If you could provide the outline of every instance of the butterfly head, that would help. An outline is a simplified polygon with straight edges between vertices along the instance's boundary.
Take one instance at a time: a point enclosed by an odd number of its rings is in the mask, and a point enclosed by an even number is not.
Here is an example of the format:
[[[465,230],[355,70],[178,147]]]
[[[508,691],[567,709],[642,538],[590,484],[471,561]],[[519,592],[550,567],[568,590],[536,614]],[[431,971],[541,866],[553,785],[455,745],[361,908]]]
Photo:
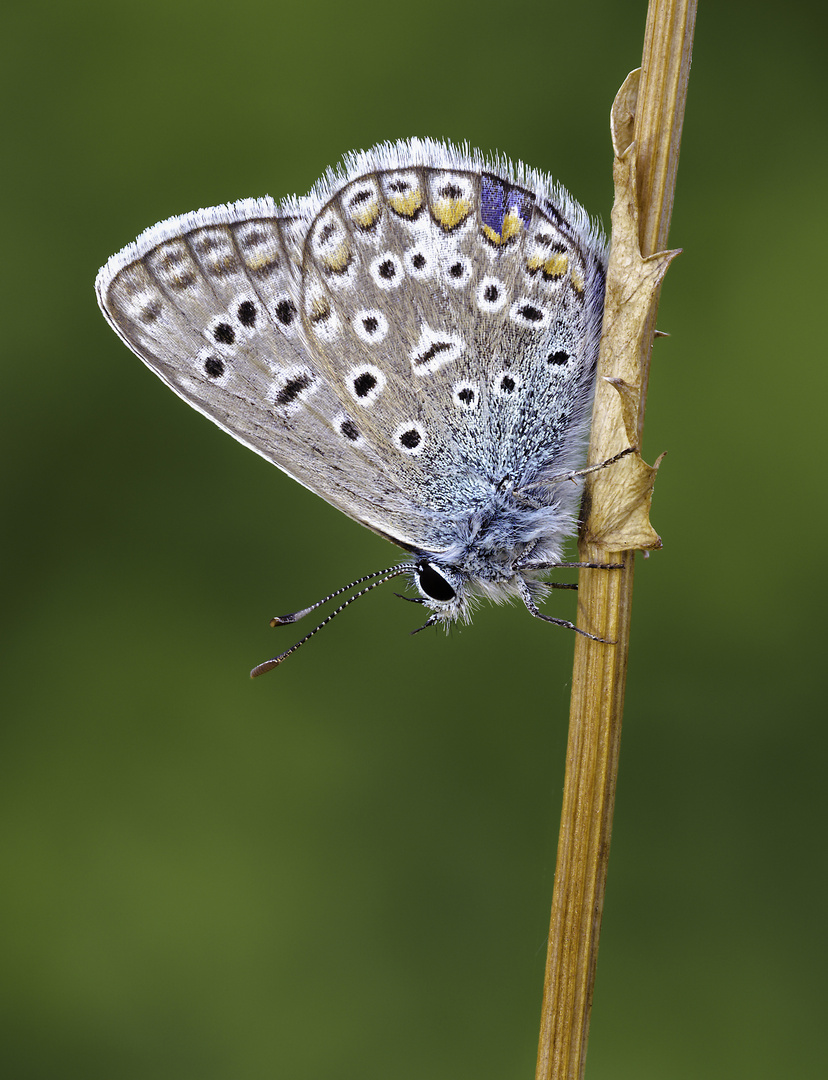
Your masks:
[[[456,621],[469,622],[478,601],[484,598],[497,603],[522,596],[526,589],[540,598],[546,591],[533,567],[538,561],[545,567],[560,560],[558,537],[546,535],[522,522],[520,527],[497,515],[487,520],[470,522],[465,541],[441,553],[422,553],[410,567],[411,584],[420,595],[414,599],[432,612],[426,625],[449,624]],[[524,518],[534,518],[536,514],[524,512]]]
[[[433,625],[437,622],[451,622],[465,615],[468,609],[465,575],[456,568],[442,563],[433,558],[422,557],[414,564],[412,572],[412,583],[420,595],[417,600],[433,611],[426,625]]]

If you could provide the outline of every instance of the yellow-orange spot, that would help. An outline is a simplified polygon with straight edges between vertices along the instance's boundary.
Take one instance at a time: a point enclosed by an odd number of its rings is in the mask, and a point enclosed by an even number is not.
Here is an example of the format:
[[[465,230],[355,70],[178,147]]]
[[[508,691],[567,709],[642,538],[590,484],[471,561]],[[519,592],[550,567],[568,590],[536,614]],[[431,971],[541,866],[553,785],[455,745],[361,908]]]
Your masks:
[[[568,265],[568,256],[563,252],[556,252],[546,258],[538,254],[531,256],[527,259],[527,266],[530,272],[542,271],[543,275],[548,278],[555,278],[563,276],[566,272]]]
[[[347,243],[343,241],[332,251],[321,256],[320,260],[325,268],[334,273],[339,273],[346,269],[351,259],[351,252]]]
[[[501,235],[504,242],[507,241],[519,233],[523,225],[523,223],[519,213],[517,207],[512,207],[505,216],[503,220],[502,231]]]
[[[256,255],[249,255],[245,256],[245,262],[247,267],[251,270],[258,271],[278,263],[280,257],[275,253],[263,253]]]
[[[361,228],[368,228],[374,224],[378,219],[380,215],[380,205],[374,198],[371,202],[352,209],[351,216],[352,220]]]
[[[327,299],[318,297],[312,301],[308,315],[311,322],[316,323],[325,319],[330,315],[330,306]]]
[[[484,236],[491,242],[498,245],[504,244],[518,234],[523,226],[523,222],[516,208],[512,207],[503,218],[501,233],[499,233],[493,228],[487,224],[483,224],[482,229]]]
[[[412,189],[402,193],[396,193],[389,196],[388,199],[389,204],[394,211],[401,216],[409,218],[413,217],[423,204],[422,193],[419,189]]]
[[[463,222],[469,215],[471,211],[471,203],[469,199],[461,198],[442,198],[435,202],[432,208],[432,213],[435,219],[445,230],[450,231]]]
[[[214,257],[208,261],[209,269],[215,274],[219,275],[224,272],[233,271],[236,267],[236,256],[231,252],[226,252],[221,255]]]

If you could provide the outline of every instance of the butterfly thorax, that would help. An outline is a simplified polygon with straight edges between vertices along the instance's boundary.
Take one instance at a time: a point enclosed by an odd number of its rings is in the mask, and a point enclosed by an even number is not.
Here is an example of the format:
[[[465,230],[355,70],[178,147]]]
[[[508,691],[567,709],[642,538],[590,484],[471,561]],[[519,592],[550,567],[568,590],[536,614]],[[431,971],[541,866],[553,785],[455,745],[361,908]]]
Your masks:
[[[469,621],[477,600],[484,598],[501,603],[522,595],[521,583],[539,600],[548,589],[541,579],[544,570],[560,562],[563,543],[572,535],[575,501],[569,491],[562,491],[563,497],[545,505],[527,506],[525,497],[514,491],[511,485],[500,485],[486,506],[470,511],[456,520],[456,541],[450,548],[437,552],[421,551],[413,582],[423,601],[440,622]]]

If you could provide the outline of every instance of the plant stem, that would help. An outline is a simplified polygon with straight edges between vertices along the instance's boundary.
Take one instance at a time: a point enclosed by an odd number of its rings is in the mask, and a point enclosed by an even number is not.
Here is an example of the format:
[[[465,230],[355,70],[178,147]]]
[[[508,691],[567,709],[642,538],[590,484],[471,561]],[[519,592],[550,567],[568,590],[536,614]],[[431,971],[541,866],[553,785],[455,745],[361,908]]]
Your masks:
[[[628,654],[635,550],[661,546],[647,519],[656,469],[646,466],[637,454],[589,477],[585,489],[586,518],[578,554],[582,562],[621,563],[623,570],[581,570],[579,586],[579,627],[616,644],[608,645],[578,635],[576,640],[566,772],[543,1001],[536,1080],[581,1080],[584,1069],[611,834]],[[651,351],[661,281],[674,252],[658,255],[666,243],[672,209],[697,0],[650,0],[640,81],[633,72],[617,95],[612,117],[616,189],[607,293],[589,459],[590,465],[606,460],[631,445],[640,449]]]

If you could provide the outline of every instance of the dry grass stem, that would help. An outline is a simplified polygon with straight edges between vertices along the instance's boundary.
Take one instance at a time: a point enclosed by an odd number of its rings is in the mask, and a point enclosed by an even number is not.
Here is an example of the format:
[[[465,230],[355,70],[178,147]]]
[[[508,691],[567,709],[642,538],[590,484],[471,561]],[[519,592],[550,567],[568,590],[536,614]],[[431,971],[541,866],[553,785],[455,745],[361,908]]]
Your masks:
[[[536,1080],[579,1080],[583,1077],[612,822],[629,642],[634,552],[662,546],[648,519],[657,466],[647,466],[636,451],[613,466],[588,476],[585,492],[586,519],[580,543],[580,561],[623,564],[622,571],[581,570],[579,589],[579,627],[617,644],[609,645],[577,636],[564,794],[545,980]],[[660,252],[669,232],[697,0],[650,0],[642,68],[628,76],[613,105],[611,124],[614,152],[615,201],[612,216],[612,240],[589,464],[605,461],[629,446],[640,448],[649,368],[661,282],[675,252]]]

